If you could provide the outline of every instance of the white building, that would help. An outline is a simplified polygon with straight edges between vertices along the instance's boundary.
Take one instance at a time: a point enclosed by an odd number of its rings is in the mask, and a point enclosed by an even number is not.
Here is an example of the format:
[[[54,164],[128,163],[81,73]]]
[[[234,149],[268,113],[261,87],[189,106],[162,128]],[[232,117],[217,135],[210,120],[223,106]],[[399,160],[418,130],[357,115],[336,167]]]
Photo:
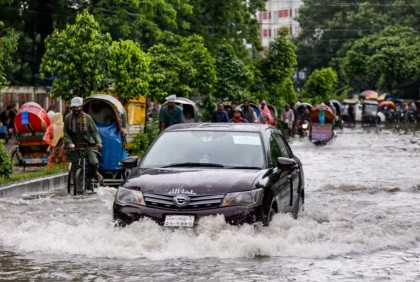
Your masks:
[[[293,19],[297,17],[299,8],[304,2],[301,0],[271,0],[266,2],[266,11],[260,12],[257,14],[260,24],[260,34],[262,46],[266,49],[268,47],[270,42],[276,37],[279,29],[284,28],[289,29],[289,33],[295,36],[300,32],[299,23]]]

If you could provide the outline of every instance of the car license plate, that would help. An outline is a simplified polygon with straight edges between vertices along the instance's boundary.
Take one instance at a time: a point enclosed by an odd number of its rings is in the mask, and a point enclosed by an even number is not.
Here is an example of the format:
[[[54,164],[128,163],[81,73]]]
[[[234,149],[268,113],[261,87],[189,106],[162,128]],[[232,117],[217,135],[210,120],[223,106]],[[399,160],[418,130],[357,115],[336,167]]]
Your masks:
[[[194,225],[194,216],[184,215],[167,215],[165,218],[164,226],[169,227],[193,227]]]

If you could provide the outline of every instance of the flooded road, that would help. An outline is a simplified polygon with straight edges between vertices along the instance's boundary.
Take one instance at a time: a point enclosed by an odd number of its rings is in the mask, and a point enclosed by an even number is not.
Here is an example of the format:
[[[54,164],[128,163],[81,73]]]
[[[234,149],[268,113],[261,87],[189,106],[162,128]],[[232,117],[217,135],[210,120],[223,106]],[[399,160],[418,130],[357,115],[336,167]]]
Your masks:
[[[66,195],[52,195],[46,198],[26,200],[20,199],[0,199],[0,280],[31,280],[134,281],[357,281],[420,281],[420,131],[415,134],[387,130],[373,131],[345,129],[332,144],[317,148],[305,140],[294,139],[291,144],[295,154],[303,161],[306,183],[306,197],[305,210],[296,221],[288,215],[276,215],[268,228],[257,230],[247,225],[236,227],[225,224],[223,217],[213,217],[202,220],[196,229],[176,230],[165,229],[148,220],[136,223],[124,229],[114,227],[111,216],[114,189],[103,188],[94,196],[76,199]]]

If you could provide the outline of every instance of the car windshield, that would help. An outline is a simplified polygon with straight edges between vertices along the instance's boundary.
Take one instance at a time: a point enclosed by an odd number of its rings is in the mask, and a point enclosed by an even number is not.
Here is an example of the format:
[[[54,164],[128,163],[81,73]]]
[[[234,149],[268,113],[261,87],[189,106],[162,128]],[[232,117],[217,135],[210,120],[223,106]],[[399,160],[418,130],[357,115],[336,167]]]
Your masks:
[[[165,132],[154,144],[142,161],[141,167],[145,168],[150,167],[213,167],[238,169],[243,168],[255,169],[260,168],[264,165],[264,156],[262,143],[259,133],[252,132],[198,131],[183,131],[179,132]]]

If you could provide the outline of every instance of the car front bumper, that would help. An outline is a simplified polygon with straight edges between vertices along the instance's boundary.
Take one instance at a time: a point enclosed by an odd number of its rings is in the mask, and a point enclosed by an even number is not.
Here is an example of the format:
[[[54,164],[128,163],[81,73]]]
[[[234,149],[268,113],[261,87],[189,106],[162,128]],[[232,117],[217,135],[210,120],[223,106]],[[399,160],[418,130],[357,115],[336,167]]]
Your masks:
[[[262,221],[262,206],[249,207],[245,206],[240,206],[222,207],[211,209],[189,210],[176,210],[153,208],[145,206],[129,205],[124,205],[114,202],[113,207],[113,212],[114,220],[118,221],[120,225],[125,225],[130,224],[143,218],[149,218],[161,225],[163,225],[165,220],[166,215],[193,215],[195,218],[195,225],[197,224],[200,218],[208,216],[219,215],[223,215],[227,223],[234,225],[238,225],[246,223],[251,224]]]

